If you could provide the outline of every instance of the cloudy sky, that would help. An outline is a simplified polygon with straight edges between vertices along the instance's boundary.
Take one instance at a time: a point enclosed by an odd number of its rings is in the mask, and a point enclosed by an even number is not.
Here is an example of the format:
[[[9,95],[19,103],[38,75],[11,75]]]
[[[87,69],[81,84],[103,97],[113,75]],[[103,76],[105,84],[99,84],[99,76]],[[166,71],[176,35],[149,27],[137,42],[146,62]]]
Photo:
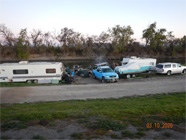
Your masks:
[[[102,31],[106,31],[111,28],[117,25],[124,26],[131,25],[135,35],[131,36],[141,42],[142,32],[145,29],[152,23],[157,22],[157,28],[165,28],[169,31],[173,31],[173,35],[178,38],[180,38],[186,35],[186,0],[0,0],[0,24],[5,24],[13,33],[18,34],[22,28],[26,28],[30,32],[34,29],[39,29],[46,32],[49,31],[60,31],[61,28],[67,27],[72,29],[85,35],[99,35]]]

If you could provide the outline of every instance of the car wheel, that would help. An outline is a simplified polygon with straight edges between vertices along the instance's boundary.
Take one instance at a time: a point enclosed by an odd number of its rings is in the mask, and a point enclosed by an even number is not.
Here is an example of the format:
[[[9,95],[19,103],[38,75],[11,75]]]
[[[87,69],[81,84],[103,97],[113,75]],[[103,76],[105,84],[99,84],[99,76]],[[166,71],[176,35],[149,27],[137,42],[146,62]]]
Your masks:
[[[186,69],[185,68],[182,72],[184,75],[186,73]]]
[[[105,83],[105,79],[106,78],[102,77],[101,82],[104,83]]]
[[[169,77],[171,75],[171,71],[168,71],[167,74]]]
[[[118,82],[118,79],[116,79],[115,82]]]

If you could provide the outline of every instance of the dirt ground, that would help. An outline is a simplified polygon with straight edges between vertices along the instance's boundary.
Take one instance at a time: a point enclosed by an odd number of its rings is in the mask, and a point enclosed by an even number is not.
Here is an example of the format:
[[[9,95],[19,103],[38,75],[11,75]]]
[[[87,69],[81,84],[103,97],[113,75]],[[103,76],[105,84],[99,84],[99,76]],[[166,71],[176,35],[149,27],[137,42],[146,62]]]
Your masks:
[[[173,128],[169,128],[165,129],[161,128],[157,129],[149,128],[148,130],[145,126],[143,127],[136,127],[130,124],[124,129],[119,131],[110,130],[106,130],[100,129],[98,130],[90,128],[87,127],[86,124],[82,123],[81,124],[79,120],[71,120],[67,119],[63,121],[57,120],[51,123],[47,123],[43,124],[39,123],[39,121],[32,121],[30,126],[24,129],[13,129],[1,132],[1,139],[16,139],[25,140],[30,139],[51,140],[55,139],[55,140],[59,139],[63,140],[76,139],[86,139],[97,140],[102,139],[106,140],[113,139],[168,139],[166,140],[175,139],[184,140],[186,137],[185,133],[186,133],[185,125],[184,124],[178,125],[174,125]],[[126,135],[122,134],[124,133],[128,134]]]
[[[186,74],[178,74],[169,76],[165,75],[156,74],[150,73],[143,73],[138,76],[137,74],[137,76],[133,78],[128,78],[127,80],[126,76],[122,76],[117,83],[121,83],[136,82],[154,81],[155,80],[163,80],[161,79],[166,80],[180,79],[182,78],[186,80]],[[101,81],[97,79],[93,79],[91,76],[86,78],[83,78],[79,76],[75,75],[74,82],[72,84],[99,84],[101,83]],[[109,84],[108,82],[107,84]]]
[[[118,82],[114,83],[101,83],[98,79],[87,78],[75,77],[75,82],[69,85],[58,85],[42,86],[8,87],[1,87],[0,89],[1,103],[18,103],[43,102],[50,101],[73,100],[84,100],[88,99],[107,98],[118,98],[126,96],[137,96],[142,95],[162,93],[179,92],[185,92],[186,75],[172,75],[170,76],[145,76],[145,78],[137,78],[131,79],[121,78]]]

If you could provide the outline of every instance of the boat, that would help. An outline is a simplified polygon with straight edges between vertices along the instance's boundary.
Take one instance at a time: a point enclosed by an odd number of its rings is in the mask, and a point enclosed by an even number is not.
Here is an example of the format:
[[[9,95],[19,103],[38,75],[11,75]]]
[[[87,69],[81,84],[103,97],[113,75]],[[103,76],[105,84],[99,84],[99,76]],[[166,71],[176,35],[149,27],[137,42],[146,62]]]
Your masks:
[[[128,75],[133,74],[145,72],[155,68],[156,64],[156,59],[152,58],[142,58],[134,56],[133,56],[129,58],[123,58],[122,63],[121,61],[122,65],[121,66],[117,66],[115,69],[115,73],[116,72],[120,75],[124,74]]]

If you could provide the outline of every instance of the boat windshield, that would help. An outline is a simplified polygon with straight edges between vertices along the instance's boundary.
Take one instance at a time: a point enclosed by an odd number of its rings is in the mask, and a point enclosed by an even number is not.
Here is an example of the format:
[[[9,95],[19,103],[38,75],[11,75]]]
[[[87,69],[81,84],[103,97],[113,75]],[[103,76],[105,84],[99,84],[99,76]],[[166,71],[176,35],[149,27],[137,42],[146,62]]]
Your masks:
[[[101,70],[103,71],[101,72],[105,73],[112,72],[114,71],[110,68],[105,68]]]

